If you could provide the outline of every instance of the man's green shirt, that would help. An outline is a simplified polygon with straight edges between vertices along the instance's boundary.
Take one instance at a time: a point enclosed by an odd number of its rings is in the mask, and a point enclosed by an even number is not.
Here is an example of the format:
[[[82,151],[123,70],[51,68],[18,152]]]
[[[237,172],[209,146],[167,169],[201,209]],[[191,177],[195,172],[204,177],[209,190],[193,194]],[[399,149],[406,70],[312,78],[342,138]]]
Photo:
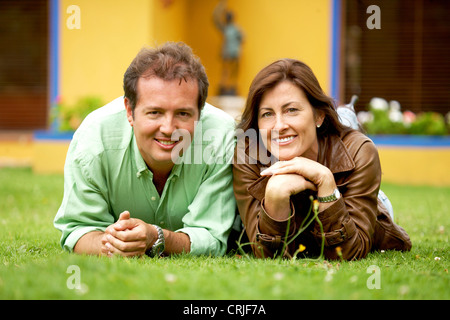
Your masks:
[[[103,231],[117,220],[121,212],[128,210],[133,217],[169,230],[186,233],[191,239],[191,254],[204,254],[221,255],[226,252],[227,239],[235,218],[236,206],[232,185],[232,161],[235,144],[235,122],[231,117],[221,110],[206,104],[201,113],[200,119],[196,127],[192,143],[175,164],[160,196],[153,182],[153,175],[144,161],[137,147],[133,130],[126,117],[126,112],[122,96],[90,114],[83,122],[75,134],[69,148],[64,169],[64,198],[54,220],[54,226],[62,232],[61,246],[71,252],[81,236],[95,230]]]

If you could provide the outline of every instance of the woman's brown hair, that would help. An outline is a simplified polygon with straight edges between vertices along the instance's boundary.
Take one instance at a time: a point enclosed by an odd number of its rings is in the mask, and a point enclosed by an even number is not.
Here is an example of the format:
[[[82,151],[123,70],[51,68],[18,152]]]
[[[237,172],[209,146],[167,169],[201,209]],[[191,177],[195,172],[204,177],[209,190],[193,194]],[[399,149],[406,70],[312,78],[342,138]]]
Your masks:
[[[334,100],[326,95],[323,91],[317,79],[312,71],[307,65],[300,61],[293,59],[282,59],[272,63],[261,70],[256,76],[251,84],[244,111],[240,123],[237,127],[245,131],[251,128],[258,130],[258,120],[257,118],[259,105],[265,92],[273,88],[278,84],[284,81],[290,81],[304,92],[315,112],[321,110],[325,116],[323,123],[317,130],[318,137],[329,134],[338,134],[349,129],[340,123],[335,107]]]

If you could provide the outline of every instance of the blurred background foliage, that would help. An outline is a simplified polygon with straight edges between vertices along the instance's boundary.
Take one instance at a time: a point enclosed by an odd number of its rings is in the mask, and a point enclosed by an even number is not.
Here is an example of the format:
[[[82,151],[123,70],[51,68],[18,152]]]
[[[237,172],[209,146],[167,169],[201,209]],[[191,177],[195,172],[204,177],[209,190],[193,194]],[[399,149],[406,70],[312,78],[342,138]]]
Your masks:
[[[401,134],[424,135],[437,135],[439,136],[450,134],[450,112],[445,117],[440,113],[429,111],[416,114],[408,110],[402,112],[400,104],[396,101],[392,101],[388,102],[381,98],[373,98],[368,105],[368,111],[362,111],[358,113],[358,120],[368,135],[383,134]]]
[[[93,95],[89,95],[83,97],[79,99],[72,105],[67,104],[61,101],[58,102],[54,111],[53,117],[58,122],[59,131],[64,132],[71,131],[75,131],[79,126],[83,120],[88,114],[97,109],[105,104],[103,100],[99,96]]]

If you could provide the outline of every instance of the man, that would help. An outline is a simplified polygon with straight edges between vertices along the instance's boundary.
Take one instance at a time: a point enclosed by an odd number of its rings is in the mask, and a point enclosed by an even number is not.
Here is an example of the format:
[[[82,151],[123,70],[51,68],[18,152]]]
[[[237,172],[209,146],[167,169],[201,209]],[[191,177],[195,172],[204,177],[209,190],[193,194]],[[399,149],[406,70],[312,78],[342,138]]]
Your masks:
[[[124,98],[119,98],[90,114],[75,133],[68,152],[65,167],[64,199],[54,221],[55,227],[62,231],[61,244],[64,249],[78,253],[129,256],[156,255],[181,253],[221,255],[225,253],[228,236],[235,218],[235,201],[233,196],[231,159],[235,145],[234,130],[234,120],[224,112],[205,103],[209,84],[204,68],[187,45],[180,43],[168,43],[155,49],[142,49],[124,74]]]

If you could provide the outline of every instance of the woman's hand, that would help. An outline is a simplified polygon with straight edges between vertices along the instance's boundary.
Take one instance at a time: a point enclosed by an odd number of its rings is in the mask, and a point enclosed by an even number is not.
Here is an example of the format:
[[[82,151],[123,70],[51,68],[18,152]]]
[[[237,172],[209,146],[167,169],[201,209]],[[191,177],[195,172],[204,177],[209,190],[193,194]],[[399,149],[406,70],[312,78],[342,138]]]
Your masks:
[[[286,210],[290,211],[290,207],[286,208],[286,200],[289,207],[289,197],[306,189],[317,191],[319,197],[323,197],[332,194],[336,187],[333,174],[328,168],[315,161],[302,157],[297,157],[287,161],[279,161],[267,169],[261,172],[261,175],[273,175],[269,181],[268,186],[269,187],[273,178],[273,187],[271,192],[276,192],[275,196],[269,194],[270,199],[279,199],[283,196],[284,202],[278,200],[278,204],[283,203],[283,214],[287,219]],[[331,204],[320,203],[319,210],[323,210]],[[267,198],[267,186],[266,188],[266,211],[268,206],[271,207]],[[295,179],[289,175],[296,175],[302,177]]]
[[[287,219],[291,215],[290,200],[290,196],[301,192],[307,189],[316,190],[316,188],[314,184],[307,180],[303,176],[293,173],[288,174],[280,174],[272,175],[268,182],[266,187],[264,208],[271,217],[277,220]]]
[[[281,174],[294,173],[302,176],[313,183],[315,186],[320,187],[325,181],[330,180],[330,177],[333,177],[329,169],[317,162],[304,157],[297,157],[287,161],[280,161],[276,163],[267,169],[262,172],[261,171],[261,175],[276,175]]]

